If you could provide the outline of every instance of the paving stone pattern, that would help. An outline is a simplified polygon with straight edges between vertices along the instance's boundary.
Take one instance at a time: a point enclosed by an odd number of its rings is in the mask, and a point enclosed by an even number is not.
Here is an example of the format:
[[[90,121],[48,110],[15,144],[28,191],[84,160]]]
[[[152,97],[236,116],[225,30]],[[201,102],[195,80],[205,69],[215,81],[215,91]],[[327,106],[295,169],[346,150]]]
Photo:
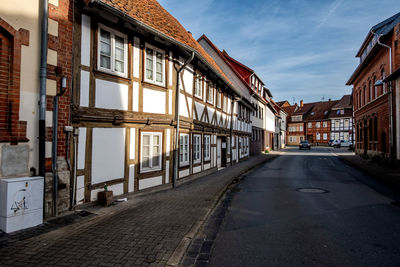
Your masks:
[[[233,179],[245,171],[270,159],[273,155],[258,155],[238,164],[207,176],[202,177],[183,184],[172,190],[167,190],[135,197],[121,205],[102,209],[101,214],[38,236],[12,243],[0,249],[0,266],[124,266],[165,266],[180,242],[198,221],[203,220],[213,206],[214,202]]]

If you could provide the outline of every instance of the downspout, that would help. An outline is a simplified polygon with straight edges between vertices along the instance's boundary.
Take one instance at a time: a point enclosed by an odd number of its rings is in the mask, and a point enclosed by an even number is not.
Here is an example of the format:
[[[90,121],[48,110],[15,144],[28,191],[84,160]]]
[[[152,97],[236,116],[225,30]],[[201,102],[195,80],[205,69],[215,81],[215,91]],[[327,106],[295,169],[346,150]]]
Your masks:
[[[173,173],[173,177],[172,184],[173,188],[176,188],[176,183],[178,175],[178,154],[179,130],[180,126],[179,105],[179,100],[180,96],[179,81],[180,80],[179,76],[181,71],[194,59],[195,54],[196,53],[192,52],[191,57],[187,59],[185,63],[177,70],[177,79],[175,97],[175,110],[176,130],[175,134],[174,151],[174,160]]]
[[[40,71],[40,85],[39,108],[39,150],[38,148],[39,156],[39,176],[45,177],[45,146],[46,128],[45,124],[46,102],[46,89],[47,67],[47,60],[48,38],[48,0],[42,0],[42,12],[41,39],[41,48]],[[43,194],[43,218],[45,213],[45,189],[44,187]],[[45,182],[43,186],[45,187]]]
[[[393,143],[393,108],[392,104],[393,98],[391,82],[390,80],[388,83],[389,104],[389,162],[392,163],[392,159],[393,147],[392,149]],[[392,73],[392,48],[389,46],[380,42],[380,37],[383,35],[379,35],[375,33],[371,30],[372,34],[377,37],[377,43],[380,45],[389,49],[389,75],[393,74]]]

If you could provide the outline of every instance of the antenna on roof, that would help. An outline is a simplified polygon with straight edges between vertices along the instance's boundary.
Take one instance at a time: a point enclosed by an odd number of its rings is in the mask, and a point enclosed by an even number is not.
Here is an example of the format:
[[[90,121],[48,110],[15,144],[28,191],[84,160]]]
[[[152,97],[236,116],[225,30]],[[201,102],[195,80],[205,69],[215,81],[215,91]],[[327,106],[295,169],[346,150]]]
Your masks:
[[[295,97],[292,97],[293,105],[295,104]]]
[[[323,97],[322,95],[322,101],[326,100],[325,99],[324,95]]]

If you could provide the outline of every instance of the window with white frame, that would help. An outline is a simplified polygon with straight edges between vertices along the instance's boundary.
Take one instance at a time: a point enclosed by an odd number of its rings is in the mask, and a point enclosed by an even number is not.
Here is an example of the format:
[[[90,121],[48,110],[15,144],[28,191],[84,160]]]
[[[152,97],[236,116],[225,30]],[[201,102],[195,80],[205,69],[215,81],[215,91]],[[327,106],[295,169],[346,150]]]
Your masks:
[[[141,172],[144,172],[161,170],[162,162],[161,164],[162,157],[161,153],[162,149],[162,132],[141,132],[141,160],[140,164],[141,168]]]
[[[316,133],[316,140],[320,140],[320,133]]]
[[[312,128],[312,124],[313,123],[309,122],[307,127],[310,128]]]
[[[184,165],[189,164],[189,134],[180,134],[180,144],[179,155],[179,159],[180,165]]]
[[[195,134],[194,133],[192,142],[193,150],[193,162],[196,163],[200,162],[201,160],[201,135]]]
[[[328,122],[326,121],[323,122],[323,127],[326,128],[328,127]]]
[[[202,82],[203,80],[201,75],[199,74],[198,73],[195,77],[194,91],[194,95],[197,97],[202,99]]]
[[[328,139],[327,133],[323,133],[323,140],[327,140],[327,137]]]
[[[338,129],[340,128],[340,120],[335,120],[335,128]]]
[[[203,153],[204,161],[206,161],[210,160],[210,135],[204,135],[204,148]]]
[[[349,127],[349,119],[345,119],[344,122],[344,127],[347,128]]]
[[[121,33],[103,25],[99,24],[98,39],[98,70],[99,70],[125,77],[127,77],[127,53],[128,49],[127,42],[127,36]]]
[[[299,131],[303,131],[303,125],[300,125],[299,127]]]
[[[164,58],[165,56],[165,52],[148,44],[146,44],[145,51],[145,81],[148,82],[156,84],[161,86],[165,86],[165,62]]]
[[[214,87],[212,83],[210,81],[207,85],[207,102],[211,103],[212,105],[213,101]]]
[[[219,108],[221,108],[221,93],[217,91],[216,96],[216,106]]]
[[[298,116],[292,116],[292,121],[301,121],[302,120],[302,116],[300,115],[296,115]]]
[[[316,122],[316,128],[320,128],[320,122]]]

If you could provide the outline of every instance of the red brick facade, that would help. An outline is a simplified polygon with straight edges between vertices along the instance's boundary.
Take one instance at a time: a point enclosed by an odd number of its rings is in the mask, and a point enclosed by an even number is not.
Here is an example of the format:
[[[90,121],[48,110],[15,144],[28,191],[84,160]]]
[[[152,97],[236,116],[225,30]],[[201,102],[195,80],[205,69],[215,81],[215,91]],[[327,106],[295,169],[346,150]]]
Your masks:
[[[0,18],[0,142],[10,142],[15,145],[19,142],[27,142],[28,140],[26,136],[26,122],[19,120],[20,92],[20,77],[21,55],[21,45],[29,45],[29,31],[22,29],[17,30]]]
[[[329,140],[330,140],[331,130],[331,122],[329,118],[328,120],[312,121],[308,121],[305,123],[307,140],[311,143],[314,144],[328,144]],[[318,137],[318,133],[319,135],[319,140]],[[311,127],[309,127],[310,125],[311,123]],[[323,137],[326,136],[326,138]]]

